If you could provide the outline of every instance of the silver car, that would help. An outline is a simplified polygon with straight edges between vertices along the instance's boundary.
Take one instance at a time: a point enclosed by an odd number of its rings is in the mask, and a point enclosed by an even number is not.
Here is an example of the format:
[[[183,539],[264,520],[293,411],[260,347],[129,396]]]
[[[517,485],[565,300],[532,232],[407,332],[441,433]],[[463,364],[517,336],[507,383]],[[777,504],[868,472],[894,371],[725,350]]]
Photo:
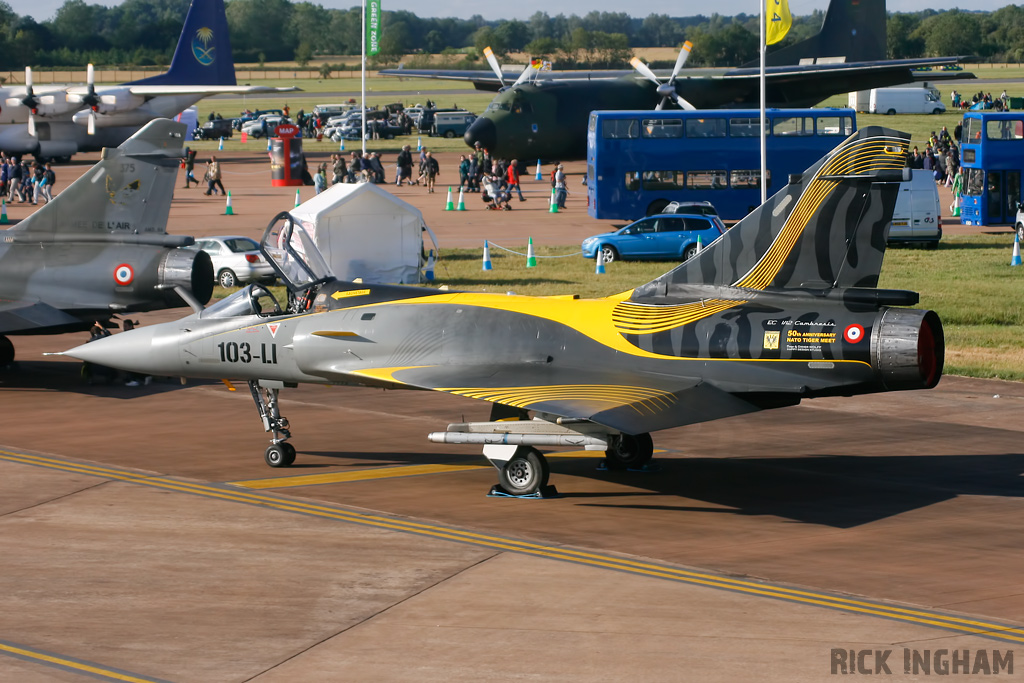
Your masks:
[[[268,283],[276,281],[276,275],[270,264],[266,262],[259,250],[259,245],[255,240],[244,236],[216,236],[197,239],[194,247],[208,253],[211,258],[217,283],[226,288],[235,287],[244,282],[258,281]]]

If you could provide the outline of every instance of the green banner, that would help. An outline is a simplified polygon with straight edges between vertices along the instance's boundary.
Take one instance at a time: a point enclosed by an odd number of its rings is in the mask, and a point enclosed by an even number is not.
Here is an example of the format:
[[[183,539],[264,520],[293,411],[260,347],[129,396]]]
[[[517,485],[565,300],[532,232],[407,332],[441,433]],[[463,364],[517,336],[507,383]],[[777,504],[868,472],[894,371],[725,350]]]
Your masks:
[[[381,5],[380,0],[365,0],[366,4],[366,34],[367,55],[372,56],[378,54],[379,50],[380,33]]]

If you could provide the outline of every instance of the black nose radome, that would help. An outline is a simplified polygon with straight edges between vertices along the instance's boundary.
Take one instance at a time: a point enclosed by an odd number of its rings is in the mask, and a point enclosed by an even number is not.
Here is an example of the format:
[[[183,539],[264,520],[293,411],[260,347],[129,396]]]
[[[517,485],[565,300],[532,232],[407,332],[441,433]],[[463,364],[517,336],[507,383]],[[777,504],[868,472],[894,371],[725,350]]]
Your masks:
[[[464,140],[469,147],[474,147],[478,142],[483,149],[494,151],[497,138],[496,128],[493,122],[489,118],[479,117],[469,126],[464,135]]]

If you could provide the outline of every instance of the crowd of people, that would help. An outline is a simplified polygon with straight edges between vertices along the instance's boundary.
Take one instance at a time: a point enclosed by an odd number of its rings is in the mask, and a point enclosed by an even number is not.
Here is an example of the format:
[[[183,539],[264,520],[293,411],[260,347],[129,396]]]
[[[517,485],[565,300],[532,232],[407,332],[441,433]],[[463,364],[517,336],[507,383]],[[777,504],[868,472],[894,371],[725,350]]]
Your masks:
[[[951,101],[953,109],[967,110],[978,104],[979,102],[983,104],[984,109],[991,109],[997,111],[1009,111],[1010,108],[1008,95],[1004,89],[999,97],[995,98],[989,93],[981,91],[968,98],[962,95],[955,88],[951,93]]]
[[[936,183],[951,188],[954,193],[954,204],[958,201],[963,185],[961,169],[960,147],[958,143],[961,138],[962,124],[958,123],[951,134],[944,125],[938,133],[932,130],[923,152],[916,145],[908,157],[907,166],[913,169],[919,169],[930,172]]]
[[[53,199],[53,190],[57,177],[50,162],[43,163],[38,159],[31,163],[26,159],[19,160],[14,156],[9,157],[0,151],[0,194],[9,204],[17,201],[37,205],[41,202],[46,203]]]

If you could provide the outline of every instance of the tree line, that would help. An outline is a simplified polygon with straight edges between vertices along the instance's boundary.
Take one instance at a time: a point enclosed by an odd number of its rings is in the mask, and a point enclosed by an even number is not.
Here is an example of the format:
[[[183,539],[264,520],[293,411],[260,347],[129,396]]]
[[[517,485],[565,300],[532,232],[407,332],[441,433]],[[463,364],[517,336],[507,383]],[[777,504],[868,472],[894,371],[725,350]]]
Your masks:
[[[685,39],[694,42],[690,66],[728,66],[756,60],[759,30],[757,15],[671,17],[659,13],[636,19],[623,12],[591,12],[583,16],[537,12],[527,20],[487,20],[479,14],[468,18],[422,18],[408,11],[388,11],[384,0],[381,52],[374,60],[375,66],[394,65],[407,54],[406,67],[427,66],[426,58],[417,55],[441,54],[446,68],[481,68],[480,51],[488,44],[499,56],[518,51],[553,61],[555,68],[627,68],[631,47],[678,47]],[[80,67],[90,62],[100,66],[134,67],[169,64],[190,0],[128,0],[115,7],[88,4],[83,0],[67,0],[52,18],[41,22],[15,13],[7,2],[0,0],[0,68],[7,70],[30,65],[37,67]],[[226,9],[236,63],[296,60],[301,66],[322,55],[356,55],[361,51],[361,14],[358,6],[345,10],[327,9],[315,3],[284,0],[227,0]],[[993,12],[933,11],[890,13],[887,25],[889,58],[930,56],[973,55],[978,61],[1020,62],[1024,56],[1024,7],[1009,5]],[[824,15],[817,9],[811,16],[795,17],[792,29],[780,46],[790,44],[818,32]],[[333,67],[327,64],[322,73],[329,75]]]

